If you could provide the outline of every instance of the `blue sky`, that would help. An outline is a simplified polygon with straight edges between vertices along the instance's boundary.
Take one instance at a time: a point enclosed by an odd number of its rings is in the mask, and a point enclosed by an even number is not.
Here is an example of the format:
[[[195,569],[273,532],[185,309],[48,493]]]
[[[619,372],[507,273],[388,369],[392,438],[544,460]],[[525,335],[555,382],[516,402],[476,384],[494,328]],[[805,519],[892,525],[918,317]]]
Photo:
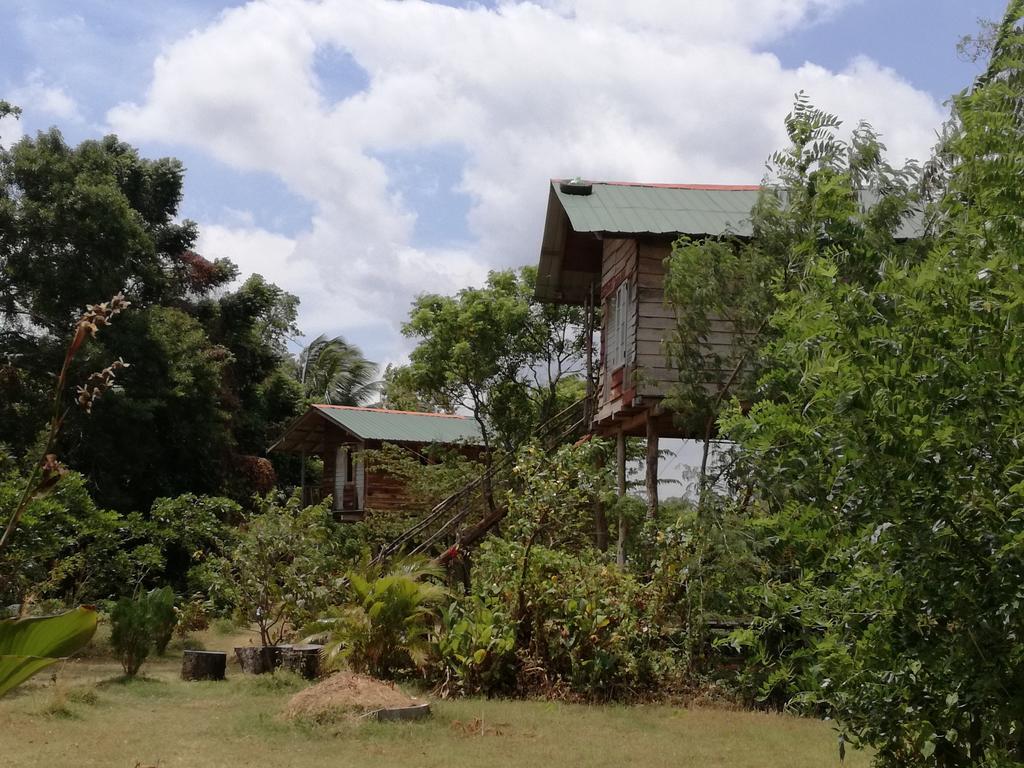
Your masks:
[[[601,0],[429,4],[415,0],[260,0],[247,4],[204,1],[0,0],[0,95],[25,107],[21,125],[0,125],[0,142],[56,124],[71,142],[114,131],[150,156],[177,155],[189,169],[181,214],[199,221],[206,255],[226,256],[299,294],[306,334],[342,333],[380,361],[400,360],[409,346],[398,330],[412,297],[424,290],[449,292],[482,279],[488,269],[530,263],[537,255],[548,178],[567,174],[634,181],[757,182],[766,156],[781,142],[781,120],[797,88],[852,123],[863,116],[882,131],[894,156],[927,154],[950,94],[968,85],[977,68],[956,59],[955,42],[982,18],[1002,15],[1002,0],[718,0],[621,2]]]

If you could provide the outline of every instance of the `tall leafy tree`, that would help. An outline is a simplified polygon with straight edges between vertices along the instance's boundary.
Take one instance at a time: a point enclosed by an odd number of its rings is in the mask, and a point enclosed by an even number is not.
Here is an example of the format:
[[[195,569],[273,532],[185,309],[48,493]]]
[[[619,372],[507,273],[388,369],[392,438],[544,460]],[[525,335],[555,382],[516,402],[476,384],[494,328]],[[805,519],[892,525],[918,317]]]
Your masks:
[[[262,455],[275,432],[297,411],[302,393],[290,373],[283,337],[294,333],[297,299],[255,275],[231,291],[226,288],[238,275],[228,260],[209,261],[192,250],[197,232],[195,223],[177,218],[184,176],[181,162],[168,158],[149,160],[113,136],[69,146],[55,128],[0,149],[0,441],[16,455],[26,454],[44,423],[53,371],[60,367],[63,340],[83,307],[122,292],[133,304],[125,323],[90,347],[75,364],[85,369],[101,368],[120,356],[132,363],[121,387],[99,406],[101,418],[87,420],[70,413],[62,437],[61,454],[87,475],[100,502],[123,511],[147,509],[157,495],[228,490],[242,497],[252,492],[238,478],[241,458]]]
[[[802,92],[785,122],[790,145],[771,156],[763,191],[751,215],[752,237],[680,239],[666,264],[665,301],[674,308],[678,322],[668,338],[667,350],[680,375],[667,400],[690,431],[705,435],[705,470],[709,444],[719,416],[734,398],[748,405],[759,397],[758,380],[763,370],[763,348],[777,333],[769,320],[778,305],[778,296],[800,282],[813,258],[832,253],[841,280],[869,284],[878,279],[878,267],[885,258],[916,261],[926,246],[921,226],[913,221],[915,238],[907,238],[909,218],[920,210],[916,186],[920,171],[914,162],[898,169],[886,162],[883,145],[868,123],[859,123],[850,140],[841,139],[839,118],[813,106]]]
[[[802,701],[830,709],[849,740],[874,748],[876,764],[886,766],[1009,766],[1024,763],[1020,594],[1024,576],[1024,489],[1020,445],[1024,437],[1024,414],[1019,395],[1024,376],[1019,348],[1024,308],[1024,201],[1019,180],[1024,161],[1024,68],[1024,0],[1013,0],[994,40],[991,65],[972,90],[955,98],[957,123],[947,142],[950,181],[938,209],[936,239],[919,262],[883,253],[872,274],[845,277],[849,248],[813,253],[796,283],[782,295],[771,321],[776,335],[767,348],[765,386],[772,393],[746,416],[735,409],[722,425],[740,447],[732,479],[759,516],[758,530],[769,532],[767,579],[753,590],[763,613],[746,636],[760,662],[778,662],[763,678],[768,687],[794,686]],[[781,626],[801,633],[801,643],[779,633]]]

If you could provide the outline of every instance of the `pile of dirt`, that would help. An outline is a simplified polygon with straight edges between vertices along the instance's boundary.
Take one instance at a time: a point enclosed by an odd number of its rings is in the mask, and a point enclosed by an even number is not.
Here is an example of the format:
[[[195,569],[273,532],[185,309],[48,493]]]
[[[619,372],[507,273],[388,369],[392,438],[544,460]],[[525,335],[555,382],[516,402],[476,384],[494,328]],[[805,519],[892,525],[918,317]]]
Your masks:
[[[302,719],[317,722],[328,722],[343,717],[359,716],[376,710],[415,706],[424,703],[408,696],[394,686],[365,675],[347,672],[339,672],[293,696],[285,709],[284,716],[289,719]]]

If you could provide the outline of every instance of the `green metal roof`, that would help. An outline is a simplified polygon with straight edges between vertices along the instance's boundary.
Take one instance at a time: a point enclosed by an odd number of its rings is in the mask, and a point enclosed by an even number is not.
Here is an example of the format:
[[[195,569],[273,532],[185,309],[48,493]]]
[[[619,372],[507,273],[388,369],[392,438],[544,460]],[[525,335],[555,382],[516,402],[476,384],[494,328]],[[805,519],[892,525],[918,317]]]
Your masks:
[[[680,185],[609,182],[584,182],[582,187],[591,189],[590,194],[571,194],[562,182],[552,181],[552,188],[576,232],[595,232],[619,234],[647,234],[723,236],[729,234],[747,237],[752,236],[751,213],[762,188],[755,185]],[[904,220],[897,232],[897,237],[910,238],[920,236],[922,228],[921,215],[913,215]],[[871,206],[877,203],[878,195],[863,190],[860,194],[863,206]]]
[[[730,233],[742,236],[751,236],[750,214],[760,192],[759,186],[690,185],[650,185],[592,182],[590,194],[572,194],[566,191],[561,183],[554,181],[551,186],[576,232],[596,232],[630,234],[681,234],[718,236]]]
[[[481,439],[479,427],[475,420],[470,417],[355,407],[326,405],[313,405],[312,408],[362,440],[381,440],[391,442],[405,442],[451,444],[456,443],[478,443]]]

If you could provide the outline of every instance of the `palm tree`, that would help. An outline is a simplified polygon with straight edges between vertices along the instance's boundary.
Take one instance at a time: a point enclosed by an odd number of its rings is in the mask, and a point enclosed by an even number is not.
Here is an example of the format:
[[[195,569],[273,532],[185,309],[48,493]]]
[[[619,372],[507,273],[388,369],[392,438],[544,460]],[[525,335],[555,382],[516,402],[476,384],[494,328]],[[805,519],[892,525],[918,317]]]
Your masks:
[[[369,403],[378,395],[381,385],[378,375],[379,369],[376,363],[366,360],[360,349],[339,336],[330,339],[321,334],[302,350],[296,361],[298,377],[303,386],[306,397],[325,404],[359,406]]]

